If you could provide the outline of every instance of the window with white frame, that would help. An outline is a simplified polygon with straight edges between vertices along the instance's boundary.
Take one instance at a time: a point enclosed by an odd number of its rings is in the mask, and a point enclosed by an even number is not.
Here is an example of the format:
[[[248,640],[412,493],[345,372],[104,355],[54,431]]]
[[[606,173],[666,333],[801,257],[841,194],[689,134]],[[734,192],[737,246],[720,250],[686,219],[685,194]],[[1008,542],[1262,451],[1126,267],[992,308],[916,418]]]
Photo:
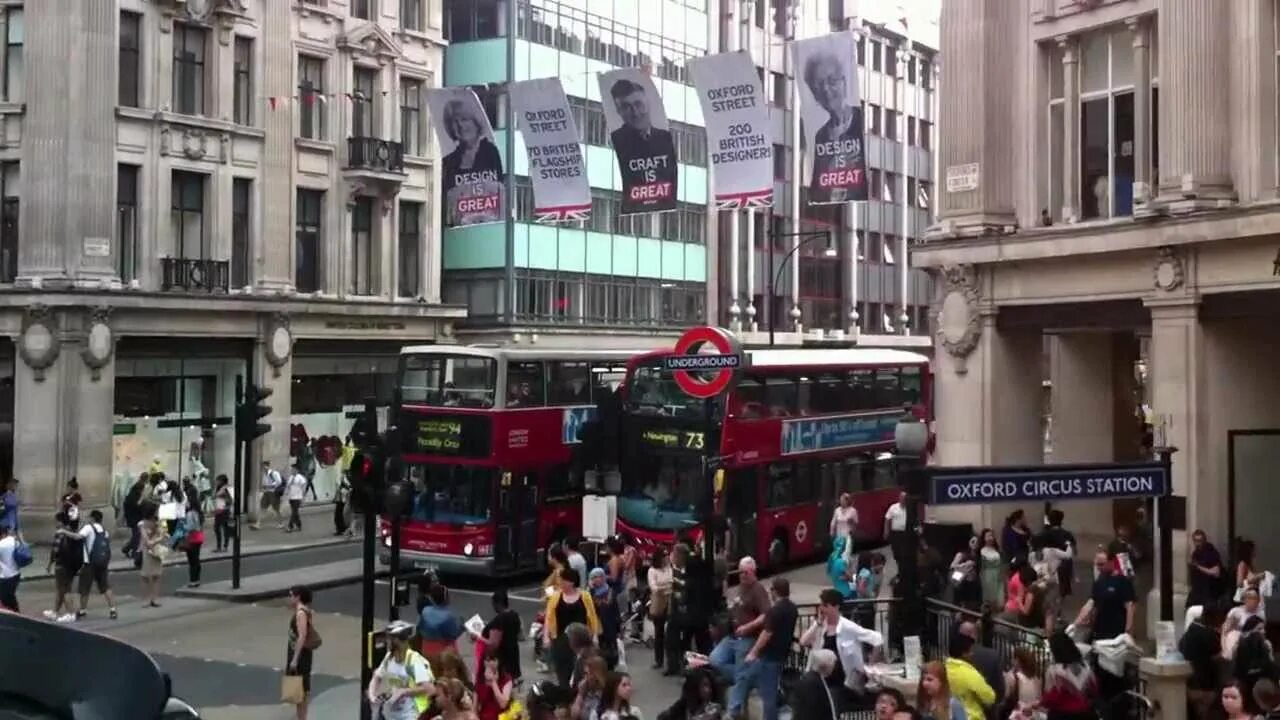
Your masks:
[[[296,244],[294,280],[298,292],[309,293],[319,291],[321,284],[320,270],[321,266],[321,241],[322,237],[324,201],[325,195],[323,191],[298,188],[296,195],[296,218],[295,240]]]
[[[373,16],[373,10],[374,0],[351,0],[350,9],[351,16],[359,19],[370,20]]]
[[[408,298],[417,297],[420,293],[420,269],[423,203],[400,201],[398,254],[399,278],[397,293],[399,297]]]
[[[1090,33],[1080,40],[1080,195],[1080,218],[1084,220],[1132,215],[1134,168],[1134,72],[1132,36],[1128,30]]]
[[[400,6],[401,10],[400,18],[401,20],[401,29],[409,31],[419,31],[423,30],[423,0],[401,0]]]
[[[375,291],[375,276],[374,263],[376,259],[374,251],[374,198],[366,196],[357,197],[351,212],[352,221],[351,228],[351,257],[349,266],[351,271],[351,292],[355,295],[372,295]]]
[[[10,102],[19,102],[23,101],[24,66],[23,49],[25,37],[25,27],[23,9],[19,7],[6,9],[6,37],[4,83],[5,99]]]
[[[422,110],[423,84],[420,80],[402,77],[400,85],[401,97],[400,107],[401,111],[401,138],[404,154],[412,156],[422,155]]]
[[[197,26],[175,23],[173,33],[173,53],[172,108],[174,112],[189,115],[204,115],[206,102],[205,75],[208,31]]]
[[[246,37],[236,36],[234,47],[234,72],[233,93],[234,97],[233,118],[237,124],[246,125],[251,125],[253,120],[253,84],[252,80],[253,58],[253,39]]]
[[[120,164],[117,171],[117,228],[118,270],[121,281],[127,283],[137,278],[138,251],[139,199],[139,167],[134,165]]]
[[[171,230],[174,236],[175,252],[179,258],[187,260],[198,260],[209,259],[204,222],[205,191],[207,175],[199,173],[174,170],[172,174],[171,195]]]
[[[376,137],[375,124],[375,90],[377,79],[377,71],[368,68],[356,67],[353,72],[352,128],[351,137]]]
[[[1048,47],[1044,55],[1047,65],[1048,89],[1047,135],[1049,150],[1045,169],[1046,177],[1046,195],[1043,210],[1047,210],[1051,219],[1061,220],[1063,205],[1063,164],[1065,149],[1064,118],[1064,74],[1061,48],[1053,45]]]
[[[19,259],[21,173],[19,161],[7,161],[0,164],[0,282],[11,283],[16,279]]]
[[[325,63],[323,59],[300,54],[298,58],[298,79],[300,136],[307,139],[321,140],[325,139],[325,104],[318,100],[325,92],[324,87]]]

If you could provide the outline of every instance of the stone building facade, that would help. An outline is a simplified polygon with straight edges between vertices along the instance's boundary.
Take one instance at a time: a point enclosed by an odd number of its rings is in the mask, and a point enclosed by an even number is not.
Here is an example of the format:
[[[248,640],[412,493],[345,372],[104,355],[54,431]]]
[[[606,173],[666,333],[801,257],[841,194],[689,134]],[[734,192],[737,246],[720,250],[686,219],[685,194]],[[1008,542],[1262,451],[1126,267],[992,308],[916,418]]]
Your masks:
[[[946,0],[942,12],[940,219],[912,262],[939,270],[945,282],[935,309],[938,340],[938,463],[949,465],[1131,460],[1148,456],[1151,444],[1174,446],[1175,578],[1183,580],[1185,529],[1203,528],[1224,552],[1232,536],[1248,535],[1258,542],[1260,567],[1277,566],[1271,470],[1280,458],[1280,376],[1272,362],[1280,346],[1280,217],[1277,142],[1277,3],[1265,0]],[[1136,502],[1061,504],[1077,534],[1109,536],[1114,525],[1139,522]],[[996,528],[1010,507],[962,509],[958,515]],[[1047,445],[1041,421],[1047,407],[1052,418]]]
[[[334,451],[366,396],[389,406],[399,346],[445,338],[466,309],[440,303],[435,150],[421,94],[442,79],[443,45],[439,2],[387,0],[79,0],[71,2],[0,2],[4,31],[0,242],[0,477],[18,476],[27,505],[49,508],[68,479],[76,476],[90,506],[108,505],[140,472],[153,467],[203,483],[233,470],[236,389],[250,382],[273,389],[271,431],[255,448],[249,464],[315,463],[317,500],[332,495],[338,472]]]

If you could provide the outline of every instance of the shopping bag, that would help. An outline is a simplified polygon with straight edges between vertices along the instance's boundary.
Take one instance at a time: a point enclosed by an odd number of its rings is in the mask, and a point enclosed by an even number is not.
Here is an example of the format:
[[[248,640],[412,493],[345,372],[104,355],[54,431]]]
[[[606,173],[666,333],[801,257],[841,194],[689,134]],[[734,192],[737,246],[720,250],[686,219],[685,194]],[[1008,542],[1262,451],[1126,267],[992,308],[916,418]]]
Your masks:
[[[295,675],[283,675],[281,681],[281,702],[286,704],[297,705],[301,704],[306,698],[302,677]]]

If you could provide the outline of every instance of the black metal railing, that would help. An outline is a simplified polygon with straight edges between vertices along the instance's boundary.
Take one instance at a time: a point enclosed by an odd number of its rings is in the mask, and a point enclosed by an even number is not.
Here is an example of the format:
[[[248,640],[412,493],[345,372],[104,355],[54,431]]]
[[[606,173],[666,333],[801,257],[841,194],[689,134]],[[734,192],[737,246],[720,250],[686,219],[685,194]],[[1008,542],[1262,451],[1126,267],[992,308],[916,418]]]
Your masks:
[[[230,261],[218,260],[175,258],[161,258],[162,268],[161,289],[167,291],[174,290],[228,293],[230,280]]]
[[[1004,667],[1012,667],[1014,663],[1014,653],[1022,647],[1031,653],[1042,673],[1052,660],[1042,630],[1024,627],[996,616],[989,611],[979,612],[927,597],[925,612],[926,636],[921,642],[927,659],[945,659],[949,651],[950,640],[956,627],[964,621],[972,621],[978,626],[980,644],[996,650]]]
[[[886,645],[890,644],[898,610],[903,606],[900,600],[892,598],[848,600],[841,604],[841,614],[868,629],[873,629],[885,636]],[[797,604],[798,615],[792,649],[784,668],[802,672],[807,668],[809,648],[799,643],[800,638],[811,626],[818,613],[818,604]]]
[[[402,172],[404,168],[404,155],[402,143],[398,142],[367,137],[349,137],[347,169],[361,169],[388,172]]]

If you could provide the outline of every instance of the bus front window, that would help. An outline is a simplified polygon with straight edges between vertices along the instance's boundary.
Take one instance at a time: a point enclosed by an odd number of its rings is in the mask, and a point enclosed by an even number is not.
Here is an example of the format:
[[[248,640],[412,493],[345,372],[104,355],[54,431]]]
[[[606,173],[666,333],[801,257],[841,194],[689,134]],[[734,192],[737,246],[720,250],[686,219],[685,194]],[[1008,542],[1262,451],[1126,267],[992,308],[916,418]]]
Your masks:
[[[622,493],[618,500],[618,513],[623,520],[640,527],[659,530],[681,530],[697,523],[699,506],[706,497],[708,481],[703,472],[701,459],[697,457],[650,456],[636,460],[623,470]]]
[[[684,392],[676,383],[671,373],[663,369],[660,363],[636,367],[628,391],[627,406],[630,411],[641,414],[686,417],[696,414],[700,417],[705,411],[704,401],[693,398]]]
[[[443,354],[403,355],[401,362],[399,388],[401,402],[422,404],[441,407],[493,408],[496,377],[496,361],[490,358]]]
[[[484,524],[490,520],[494,485],[498,471],[494,468],[471,465],[429,463],[409,466],[409,479],[415,487],[415,498],[411,518],[416,521],[464,525]]]

